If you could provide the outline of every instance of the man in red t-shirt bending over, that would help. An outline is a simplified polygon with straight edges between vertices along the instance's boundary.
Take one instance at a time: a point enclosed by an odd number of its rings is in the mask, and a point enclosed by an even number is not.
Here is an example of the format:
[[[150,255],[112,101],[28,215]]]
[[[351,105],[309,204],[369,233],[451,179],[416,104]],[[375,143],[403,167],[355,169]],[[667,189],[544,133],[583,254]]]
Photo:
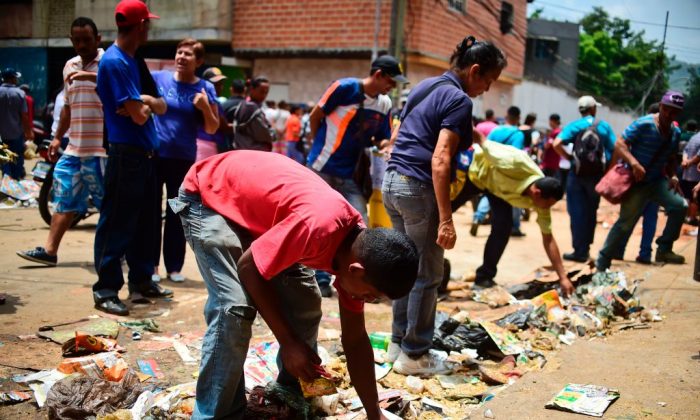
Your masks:
[[[343,347],[346,353],[351,379],[371,419],[382,418],[378,406],[371,346],[365,329],[363,309],[364,302],[384,298],[397,299],[408,294],[416,279],[418,260],[416,246],[407,236],[394,230],[365,228],[360,215],[344,198],[310,170],[282,155],[256,151],[241,150],[217,155],[196,163],[186,176],[177,199],[169,200],[171,208],[181,217],[186,237],[194,252],[209,295],[204,311],[207,324],[203,345],[196,403],[193,419],[243,418],[245,406],[243,367],[251,335],[251,326],[258,310],[280,343],[278,383],[298,390],[298,378],[312,380],[323,372],[315,348],[321,314],[321,296],[312,271],[306,267],[328,271],[336,275],[335,287],[339,297]]]

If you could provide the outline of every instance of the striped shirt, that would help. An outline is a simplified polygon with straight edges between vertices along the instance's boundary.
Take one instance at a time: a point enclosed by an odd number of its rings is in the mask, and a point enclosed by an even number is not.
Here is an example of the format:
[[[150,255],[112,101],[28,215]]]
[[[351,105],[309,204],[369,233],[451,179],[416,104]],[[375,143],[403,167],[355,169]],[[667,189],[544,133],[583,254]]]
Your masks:
[[[103,49],[98,49],[98,56],[90,63],[84,64],[79,55],[67,61],[63,71],[63,77],[66,84],[65,104],[70,107],[71,113],[69,143],[65,152],[68,155],[80,157],[101,156],[107,156],[103,146],[104,120],[102,104],[96,90],[96,83],[89,81],[74,81],[68,85],[67,79],[70,74],[80,71],[97,72],[99,61],[104,53]]]
[[[668,161],[678,148],[678,144],[680,139],[680,130],[672,124],[670,128],[671,136],[670,142],[662,137],[655,123],[654,114],[649,114],[638,119],[625,129],[622,136],[626,142],[630,147],[630,152],[635,158],[646,169],[646,174],[642,182],[648,182],[655,181],[664,177],[664,168]],[[653,157],[662,146],[664,148],[652,166],[651,165]]]

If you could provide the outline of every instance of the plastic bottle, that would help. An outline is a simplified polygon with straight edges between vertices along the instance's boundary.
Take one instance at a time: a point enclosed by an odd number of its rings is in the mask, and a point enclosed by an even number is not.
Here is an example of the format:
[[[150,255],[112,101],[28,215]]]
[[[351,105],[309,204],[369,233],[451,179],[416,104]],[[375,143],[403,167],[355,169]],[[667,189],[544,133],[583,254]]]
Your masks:
[[[370,343],[372,347],[377,349],[386,351],[391,341],[390,333],[378,332],[374,332],[369,335]]]

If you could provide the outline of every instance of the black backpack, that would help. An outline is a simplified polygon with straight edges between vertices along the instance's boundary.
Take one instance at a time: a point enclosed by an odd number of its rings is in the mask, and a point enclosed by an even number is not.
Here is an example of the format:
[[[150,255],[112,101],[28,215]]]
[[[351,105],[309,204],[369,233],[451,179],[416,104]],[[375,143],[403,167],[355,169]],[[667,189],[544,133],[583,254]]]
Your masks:
[[[573,153],[572,152],[575,174],[581,176],[596,176],[604,174],[606,165],[606,156],[603,141],[600,136],[598,130],[598,126],[599,122],[596,122],[579,133],[574,140]]]

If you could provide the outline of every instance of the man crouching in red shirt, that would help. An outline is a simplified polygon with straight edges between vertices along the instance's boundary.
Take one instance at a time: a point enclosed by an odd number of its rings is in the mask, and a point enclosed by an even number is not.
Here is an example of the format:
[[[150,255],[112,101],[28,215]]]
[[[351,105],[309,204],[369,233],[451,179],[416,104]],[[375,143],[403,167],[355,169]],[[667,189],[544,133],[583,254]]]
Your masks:
[[[323,372],[316,351],[316,342],[321,315],[321,296],[311,268],[328,271],[336,275],[335,287],[339,295],[342,339],[351,379],[370,419],[382,418],[378,405],[372,352],[364,323],[363,304],[383,298],[396,299],[408,294],[416,279],[418,264],[417,248],[409,237],[394,230],[365,228],[361,216],[344,198],[310,170],[283,155],[256,151],[236,151],[214,156],[195,164],[185,178],[178,198],[169,200],[170,206],[181,218],[187,240],[194,252],[209,295],[204,310],[207,327],[202,348],[202,357],[193,419],[243,418],[246,403],[243,368],[251,335],[251,326],[258,310],[280,343],[278,384],[298,389],[298,378],[313,380]]]

